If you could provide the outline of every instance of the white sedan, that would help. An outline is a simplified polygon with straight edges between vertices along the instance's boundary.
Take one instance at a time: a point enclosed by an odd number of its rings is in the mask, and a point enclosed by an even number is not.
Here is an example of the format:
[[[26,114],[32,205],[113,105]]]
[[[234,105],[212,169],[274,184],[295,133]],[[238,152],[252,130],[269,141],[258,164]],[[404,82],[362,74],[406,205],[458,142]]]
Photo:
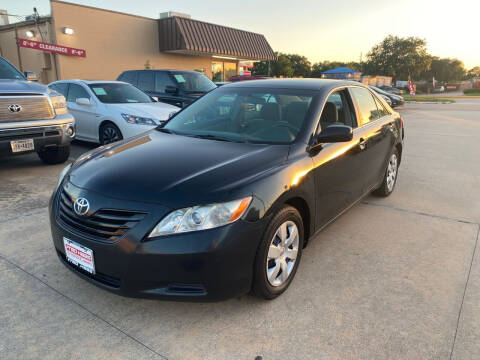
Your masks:
[[[95,81],[73,80],[64,80],[51,83],[48,87],[64,95],[67,100],[68,111],[76,118],[76,138],[81,140],[99,143],[103,145],[139,134],[159,125],[166,121],[175,113],[181,109],[169,104],[158,102],[131,84],[117,81]]]

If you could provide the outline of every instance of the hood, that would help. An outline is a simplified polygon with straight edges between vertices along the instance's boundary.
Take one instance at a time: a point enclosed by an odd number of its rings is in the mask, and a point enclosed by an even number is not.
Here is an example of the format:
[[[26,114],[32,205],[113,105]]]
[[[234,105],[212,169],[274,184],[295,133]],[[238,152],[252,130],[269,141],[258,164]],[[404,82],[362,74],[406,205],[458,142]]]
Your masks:
[[[131,115],[150,118],[161,120],[168,120],[171,113],[176,112],[180,110],[180,108],[169,104],[158,102],[154,102],[150,103],[138,103],[116,104],[104,104],[109,109],[113,109],[121,113],[125,113]]]
[[[231,200],[232,192],[239,189],[245,184],[254,180],[257,176],[281,165],[286,159],[289,149],[289,145],[263,145],[236,143],[203,139],[163,133],[155,130],[146,133],[116,144],[112,147],[105,147],[90,154],[88,160],[80,160],[73,167],[68,178],[75,186],[113,198],[161,204],[168,207],[176,208],[218,201]]]
[[[0,92],[29,92],[40,93],[44,94],[48,93],[48,88],[44,85],[34,82],[30,82],[26,80],[6,79],[0,79]]]

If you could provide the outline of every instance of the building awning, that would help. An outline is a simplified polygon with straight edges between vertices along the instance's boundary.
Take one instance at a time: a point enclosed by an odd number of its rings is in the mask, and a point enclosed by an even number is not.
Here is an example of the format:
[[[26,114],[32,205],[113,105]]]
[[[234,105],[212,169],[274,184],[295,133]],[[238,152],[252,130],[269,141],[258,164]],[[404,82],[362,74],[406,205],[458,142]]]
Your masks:
[[[322,72],[322,74],[349,74],[360,73],[359,71],[353,70],[347,67],[337,67],[339,68],[332,69]]]
[[[245,31],[182,17],[171,17],[163,19],[159,19],[159,39],[160,51],[197,55],[214,55],[228,57],[233,57],[239,59],[264,60],[275,60],[275,54],[264,36],[260,34]]]

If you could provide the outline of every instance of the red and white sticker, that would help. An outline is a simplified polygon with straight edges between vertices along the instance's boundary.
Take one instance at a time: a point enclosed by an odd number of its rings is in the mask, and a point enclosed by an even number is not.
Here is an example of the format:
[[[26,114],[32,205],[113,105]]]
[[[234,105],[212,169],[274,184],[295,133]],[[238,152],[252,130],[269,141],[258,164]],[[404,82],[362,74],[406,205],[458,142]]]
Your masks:
[[[90,273],[93,274],[95,273],[94,259],[92,250],[69,239],[64,237],[63,239],[65,251],[66,259],[73,264]]]

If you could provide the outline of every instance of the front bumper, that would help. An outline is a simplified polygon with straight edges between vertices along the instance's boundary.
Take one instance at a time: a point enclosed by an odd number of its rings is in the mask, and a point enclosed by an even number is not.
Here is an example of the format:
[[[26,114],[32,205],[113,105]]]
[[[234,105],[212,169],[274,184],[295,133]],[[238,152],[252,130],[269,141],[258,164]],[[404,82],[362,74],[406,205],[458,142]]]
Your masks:
[[[102,288],[123,296],[188,301],[218,301],[242,295],[248,292],[251,286],[255,255],[264,227],[265,220],[250,222],[241,220],[229,225],[209,230],[161,237],[145,240],[146,235],[170,209],[151,204],[143,204],[106,198],[98,194],[89,193],[68,183],[69,192],[76,196],[88,197],[93,207],[98,203],[103,207],[132,208],[149,213],[139,223],[116,241],[100,241],[77,231],[63,222],[58,215],[58,190],[52,197],[50,203],[50,219],[53,240],[57,255],[67,267],[81,277]],[[92,275],[66,261],[63,241],[65,237],[93,250],[96,274]]]
[[[64,146],[70,144],[74,137],[76,131],[73,131],[73,135],[69,136],[66,131],[70,128],[75,130],[75,121],[72,115],[66,114],[67,115],[58,116],[56,120],[19,122],[13,123],[0,123],[0,155],[24,154],[27,152],[13,153],[11,147],[11,141],[33,139],[35,151],[40,151],[46,147],[55,146]]]

